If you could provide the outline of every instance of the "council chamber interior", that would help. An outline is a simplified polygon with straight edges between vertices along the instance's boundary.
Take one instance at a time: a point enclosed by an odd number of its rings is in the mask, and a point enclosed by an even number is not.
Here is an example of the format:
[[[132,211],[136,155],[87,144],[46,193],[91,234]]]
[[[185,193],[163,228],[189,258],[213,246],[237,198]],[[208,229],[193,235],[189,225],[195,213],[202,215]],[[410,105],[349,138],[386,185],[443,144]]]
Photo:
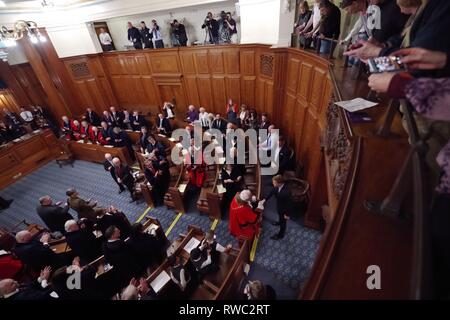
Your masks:
[[[450,128],[449,52],[450,2],[442,0],[302,0],[103,1],[92,0],[4,1],[0,1],[0,192],[0,300],[398,300],[445,299],[449,297],[450,237]]]

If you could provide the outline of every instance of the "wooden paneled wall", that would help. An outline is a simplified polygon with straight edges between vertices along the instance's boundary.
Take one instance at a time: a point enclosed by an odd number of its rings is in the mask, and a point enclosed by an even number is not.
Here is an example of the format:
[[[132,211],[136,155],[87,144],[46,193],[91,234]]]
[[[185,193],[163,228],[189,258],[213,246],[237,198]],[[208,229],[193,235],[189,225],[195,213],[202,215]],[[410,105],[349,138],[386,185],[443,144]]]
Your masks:
[[[3,89],[5,90],[0,90],[0,111],[1,109],[0,115],[0,119],[3,118],[3,109],[5,108],[11,111],[16,113],[20,112],[20,107],[13,94],[9,89]]]

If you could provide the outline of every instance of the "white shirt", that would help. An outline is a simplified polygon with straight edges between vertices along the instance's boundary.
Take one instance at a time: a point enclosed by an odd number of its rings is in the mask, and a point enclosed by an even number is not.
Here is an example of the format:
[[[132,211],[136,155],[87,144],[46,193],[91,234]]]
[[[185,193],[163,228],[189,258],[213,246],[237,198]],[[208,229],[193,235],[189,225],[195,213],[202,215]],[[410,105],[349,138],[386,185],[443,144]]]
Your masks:
[[[320,22],[321,18],[320,10],[319,5],[318,3],[314,3],[313,10],[313,17],[312,15],[313,23],[313,28],[316,28]]]
[[[152,29],[153,39],[155,41],[162,40],[161,34],[159,30],[155,29]]]
[[[33,116],[31,112],[29,111],[24,111],[20,113],[20,115],[24,121],[29,122],[33,121]]]
[[[208,127],[209,119],[209,114],[206,112],[202,113],[199,113],[199,119],[201,123],[202,126],[204,127]]]
[[[169,107],[167,107],[166,110],[167,114],[167,118],[174,118],[174,114],[171,108]]]
[[[246,111],[241,111],[240,115],[240,119],[243,121],[245,119],[246,115]]]
[[[101,44],[106,45],[110,45],[112,42],[112,40],[110,36],[107,32],[103,32],[105,33],[100,33],[99,35],[99,39],[101,43]]]

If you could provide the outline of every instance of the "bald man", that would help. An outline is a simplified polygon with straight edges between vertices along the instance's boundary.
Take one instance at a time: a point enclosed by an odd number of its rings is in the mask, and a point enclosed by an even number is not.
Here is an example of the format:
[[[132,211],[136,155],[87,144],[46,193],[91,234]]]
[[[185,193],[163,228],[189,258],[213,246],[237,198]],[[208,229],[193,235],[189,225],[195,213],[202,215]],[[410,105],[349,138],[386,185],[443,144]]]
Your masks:
[[[52,198],[47,195],[39,198],[39,204],[36,209],[38,214],[43,221],[49,229],[53,232],[58,231],[64,234],[65,232],[64,227],[64,223],[68,220],[74,219],[68,212],[69,208],[67,204],[62,207],[58,203],[54,204]]]
[[[33,239],[32,235],[29,231],[25,230],[17,233],[16,236],[16,245],[14,249],[14,252],[19,259],[35,271],[38,272],[46,266],[50,266],[55,269],[64,265],[64,261],[55,253],[52,250],[49,246],[50,235],[47,233],[43,234],[39,241]]]
[[[135,201],[137,200],[134,194],[134,183],[135,181],[131,170],[128,165],[124,164],[122,164],[120,159],[116,157],[114,159],[113,157],[113,162],[115,175],[117,179],[117,182],[126,186],[129,191],[131,196],[131,200],[130,203]]]
[[[14,301],[36,300],[37,301],[46,300],[50,300],[56,297],[52,291],[51,287],[48,282],[50,276],[51,268],[47,267],[41,270],[39,278],[37,280],[25,285],[20,285],[16,280],[12,279],[4,279],[0,281],[0,298],[5,300]]]
[[[110,172],[111,176],[115,182],[116,182],[119,187],[119,194],[123,192],[125,189],[124,185],[121,183],[119,183],[115,174],[114,166],[113,162],[113,158],[111,154],[110,153],[106,153],[105,156],[104,167],[105,171],[106,171]]]

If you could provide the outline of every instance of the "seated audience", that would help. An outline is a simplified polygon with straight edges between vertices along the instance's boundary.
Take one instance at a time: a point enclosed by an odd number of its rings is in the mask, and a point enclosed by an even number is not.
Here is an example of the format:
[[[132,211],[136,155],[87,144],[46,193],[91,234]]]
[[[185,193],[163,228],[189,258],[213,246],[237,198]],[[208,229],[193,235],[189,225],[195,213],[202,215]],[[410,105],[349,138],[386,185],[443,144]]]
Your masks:
[[[64,224],[69,220],[74,218],[68,213],[69,207],[67,204],[63,207],[60,206],[61,202],[54,204],[52,198],[47,195],[40,198],[39,201],[40,204],[37,207],[37,212],[40,217],[44,222],[47,227],[53,232],[58,231],[64,234],[65,232]]]
[[[158,156],[165,156],[165,148],[163,144],[159,141],[157,141],[153,135],[149,135],[147,141],[147,145],[145,154],[147,155],[153,153]]]
[[[164,117],[164,115],[162,114],[158,114],[157,125],[157,132],[160,134],[166,135],[170,134],[171,130],[171,126],[169,121],[168,118]]]
[[[116,111],[115,107],[110,107],[110,116],[112,120],[112,124],[111,125],[112,127],[116,127],[123,128],[123,122],[125,118],[125,117],[123,113],[124,112]]]
[[[33,300],[37,301],[48,300],[52,300],[58,298],[58,297],[53,291],[51,286],[49,286],[49,281],[51,270],[51,268],[47,266],[40,271],[40,274],[38,279],[27,284],[21,285],[14,279],[4,279],[0,280],[0,298],[7,301],[24,301]]]
[[[21,111],[20,116],[24,122],[26,124],[30,125],[30,127],[34,130],[38,129],[35,123],[33,114],[29,111],[22,107],[23,108],[20,108]]]
[[[101,123],[101,127],[102,127],[100,130],[101,140],[98,141],[100,141],[102,145],[113,145],[113,142],[111,137],[112,135],[112,128],[110,127],[108,127],[108,125],[106,121],[102,121]]]
[[[105,110],[106,111],[103,111],[102,121],[104,121],[107,125],[108,128],[113,127],[115,125],[112,117],[109,112]]]
[[[44,269],[47,265],[55,269],[65,264],[64,262],[49,246],[50,234],[44,233],[39,240],[33,239],[32,235],[29,231],[25,230],[17,233],[16,236],[16,244],[13,250],[15,254],[21,261],[29,266],[33,270],[37,272]]]
[[[92,229],[85,225],[82,219],[78,222],[74,220],[68,220],[65,224],[65,236],[68,244],[72,251],[74,255],[80,257],[81,261],[85,264],[90,262],[96,259],[102,255],[100,239],[95,236]]]
[[[189,123],[191,124],[195,121],[199,120],[199,115],[198,111],[196,111],[195,107],[192,105],[191,104],[188,108],[188,113],[187,111],[185,120]]]
[[[60,128],[60,129],[65,136],[66,139],[68,140],[72,140],[73,130],[73,122],[66,116],[62,116],[62,122]]]
[[[93,126],[100,126],[101,120],[100,122],[100,118],[97,113],[90,108],[87,108],[86,111],[84,118],[89,123]]]
[[[132,115],[130,117],[130,121],[131,129],[134,131],[138,131],[144,126],[146,126],[146,122],[144,116],[139,114],[139,112],[138,111],[134,111]]]
[[[90,131],[89,134],[89,140],[94,144],[102,145],[106,145],[107,143],[107,142],[103,137],[101,130],[97,129],[99,128],[95,126],[92,126]]]
[[[76,211],[78,215],[78,219],[82,219],[84,218],[94,223],[96,222],[97,213],[103,209],[96,207],[98,202],[93,202],[89,199],[87,201],[79,197],[78,192],[73,188],[66,191],[66,195],[69,197],[67,201],[70,207],[71,208]]]
[[[81,124],[80,133],[80,139],[85,140],[91,139],[90,138],[92,134],[92,128],[89,124],[87,120],[82,120]]]
[[[72,139],[77,141],[81,139],[81,125],[78,120],[73,120],[72,129]]]

